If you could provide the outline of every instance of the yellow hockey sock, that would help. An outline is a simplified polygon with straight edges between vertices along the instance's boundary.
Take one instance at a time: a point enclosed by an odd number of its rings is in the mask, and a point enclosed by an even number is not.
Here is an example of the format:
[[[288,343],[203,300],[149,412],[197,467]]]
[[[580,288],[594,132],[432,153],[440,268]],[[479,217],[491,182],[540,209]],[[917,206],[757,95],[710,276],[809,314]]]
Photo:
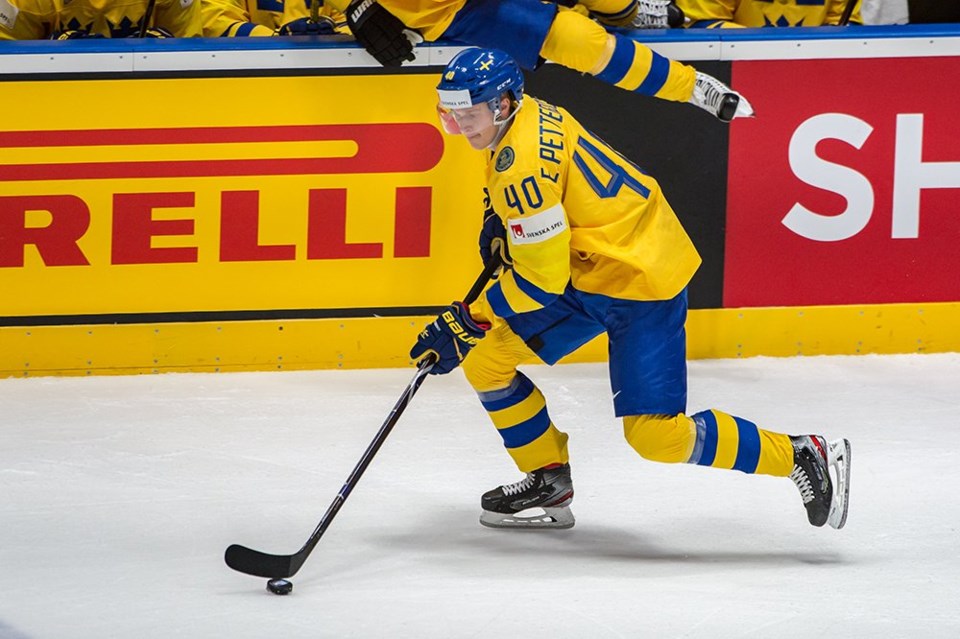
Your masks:
[[[645,458],[666,463],[691,463],[719,468],[739,470],[751,474],[763,474],[787,477],[793,468],[793,447],[787,435],[763,430],[747,420],[715,410],[708,410],[689,417],[683,414],[674,416],[664,415],[629,416],[624,418],[625,437],[633,448]]]
[[[761,430],[753,422],[716,410],[707,410],[691,416],[697,428],[697,439],[689,462],[701,465],[738,470],[752,474],[765,474],[777,476],[788,476],[793,469],[793,448],[788,435]]]
[[[503,389],[478,393],[481,401],[503,440],[506,449],[522,472],[530,472],[550,464],[568,462],[567,435],[559,431],[550,420],[544,396],[528,377],[518,372],[511,384]]]
[[[649,47],[624,36],[609,33],[597,23],[574,11],[559,10],[540,53],[544,58],[584,73],[591,73],[601,80],[626,90],[674,101],[688,101],[693,92],[696,71],[691,67],[666,58],[652,51]]]

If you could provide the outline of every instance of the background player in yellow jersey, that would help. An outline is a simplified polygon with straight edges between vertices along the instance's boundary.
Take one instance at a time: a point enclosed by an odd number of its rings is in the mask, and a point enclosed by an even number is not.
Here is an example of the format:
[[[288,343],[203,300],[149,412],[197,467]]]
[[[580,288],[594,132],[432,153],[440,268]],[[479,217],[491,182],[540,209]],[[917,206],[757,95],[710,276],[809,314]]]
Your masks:
[[[330,35],[338,33],[349,34],[343,14],[321,0],[202,0],[203,30],[204,37],[227,37],[289,35]],[[318,3],[316,17],[311,14],[312,2]]]
[[[688,26],[712,28],[811,26],[838,25],[849,0],[677,0],[678,5],[682,8],[688,21]],[[861,24],[860,0],[856,0],[848,21],[855,24]]]
[[[512,56],[524,69],[535,69],[543,58],[594,77],[625,90],[668,100],[694,103],[725,121],[754,114],[750,105],[731,89],[713,77],[653,52],[650,48],[622,34],[609,32],[601,24],[612,27],[629,26],[638,14],[637,0],[581,0],[576,9],[536,0],[325,0],[346,13],[348,25],[359,43],[384,66],[397,66],[413,58],[413,45],[423,39],[433,41],[442,38],[460,43],[500,49]]]
[[[534,356],[551,365],[603,332],[609,336],[609,370],[616,416],[622,418],[626,441],[643,457],[660,462],[694,464],[791,478],[799,489],[811,524],[841,528],[846,519],[851,447],[845,438],[828,443],[821,435],[790,436],[758,428],[753,422],[715,409],[686,415],[685,321],[687,308],[686,287],[701,259],[655,180],[584,128],[565,110],[523,95],[523,75],[506,52],[472,48],[457,55],[445,69],[438,90],[446,130],[464,135],[472,147],[487,154],[486,180],[490,206],[481,236],[481,254],[499,251],[512,263],[473,305],[454,303],[421,333],[410,354],[413,359],[436,357],[431,373],[448,373],[460,364],[525,479],[483,494],[481,523],[496,527],[571,527],[575,521],[569,507],[573,497],[566,435],[552,422],[541,390],[516,367]],[[544,510],[526,518],[524,511],[535,507]]]
[[[0,39],[22,40],[56,38],[67,39],[87,37],[100,37],[121,38],[138,36],[145,25],[144,35],[152,37],[192,37],[201,35],[200,0],[156,0],[152,15],[147,16],[148,0],[0,0],[5,6],[0,23]]]

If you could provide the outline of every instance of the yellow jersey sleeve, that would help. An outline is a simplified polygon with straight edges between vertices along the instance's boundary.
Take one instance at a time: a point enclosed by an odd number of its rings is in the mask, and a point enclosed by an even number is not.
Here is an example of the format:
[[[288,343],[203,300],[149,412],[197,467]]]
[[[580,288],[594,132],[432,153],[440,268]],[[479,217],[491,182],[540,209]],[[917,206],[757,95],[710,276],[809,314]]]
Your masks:
[[[268,26],[256,24],[252,21],[245,0],[202,0],[201,9],[204,37],[266,36],[274,36],[274,30]]]
[[[157,0],[152,23],[167,30],[176,37],[201,37],[203,33],[203,24],[201,8],[201,0]]]
[[[408,27],[417,30],[428,42],[438,39],[447,28],[453,20],[456,14],[465,4],[467,0],[378,0],[379,4],[396,17]],[[344,14],[351,0],[326,0],[325,2]]]
[[[203,0],[203,28],[205,37],[273,36],[280,27],[296,20],[310,17],[309,0]],[[344,23],[344,16],[328,2],[321,0],[314,0],[322,3],[319,8],[319,15],[331,19],[335,24],[335,33],[350,34]]]
[[[21,40],[44,39],[50,37],[56,27],[57,21],[57,8],[52,0],[0,0],[0,40]]]
[[[732,26],[744,26],[729,24],[733,22],[738,0],[676,0],[677,6],[682,9],[687,20],[685,26],[690,27],[713,28]]]
[[[505,221],[508,242],[514,267],[506,271],[485,293],[486,302],[496,316],[505,318],[515,314],[537,310],[552,303],[564,290],[570,279],[569,247],[570,243],[570,227],[561,203],[557,202],[524,217],[513,215]]]
[[[827,0],[827,15],[824,24],[833,25],[838,25],[847,4],[847,0]],[[851,14],[849,22],[852,24],[862,24],[861,10],[862,0],[857,0]]]

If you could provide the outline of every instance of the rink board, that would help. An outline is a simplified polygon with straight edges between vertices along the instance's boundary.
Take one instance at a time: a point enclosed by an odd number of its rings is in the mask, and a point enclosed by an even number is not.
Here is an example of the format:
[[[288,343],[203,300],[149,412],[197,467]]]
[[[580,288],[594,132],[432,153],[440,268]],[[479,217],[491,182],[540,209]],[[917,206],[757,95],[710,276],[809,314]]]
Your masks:
[[[482,158],[459,139],[442,135],[435,120],[432,88],[442,67],[458,48],[419,47],[417,61],[401,73],[387,73],[350,42],[196,40],[174,42],[18,43],[0,52],[0,90],[8,103],[30,105],[0,128],[0,376],[20,375],[386,367],[410,365],[406,353],[415,334],[441,305],[461,296],[480,268],[475,246],[479,223]],[[762,117],[723,126],[695,108],[634,96],[551,64],[528,76],[528,93],[562,105],[658,180],[705,259],[691,284],[688,347],[690,357],[960,351],[960,278],[955,277],[960,205],[960,161],[949,144],[960,135],[951,104],[935,80],[960,74],[960,33],[908,27],[778,32],[751,30],[736,34],[669,32],[644,34],[643,40],[665,55],[685,60],[745,91]],[[596,340],[572,357],[573,362],[605,359],[606,341]],[[65,119],[64,103],[84,105]]]
[[[406,353],[411,339],[432,317],[419,317],[337,320],[275,320],[124,325],[7,327],[0,330],[5,376],[123,374],[196,371],[209,372],[398,367],[412,365]],[[691,359],[842,354],[950,352],[960,350],[956,334],[960,319],[960,304],[893,305],[691,310],[687,323],[688,355]],[[607,341],[602,335],[562,361],[567,362],[605,362]]]

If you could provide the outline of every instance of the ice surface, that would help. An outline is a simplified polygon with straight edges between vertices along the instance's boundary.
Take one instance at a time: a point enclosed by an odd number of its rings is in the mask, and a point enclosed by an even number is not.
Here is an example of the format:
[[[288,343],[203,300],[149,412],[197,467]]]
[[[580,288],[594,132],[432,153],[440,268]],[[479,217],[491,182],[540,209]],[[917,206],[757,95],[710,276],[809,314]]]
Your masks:
[[[844,531],[811,528],[790,480],[643,461],[626,445],[614,414],[604,365],[525,368],[546,393],[554,422],[569,433],[578,523],[572,531],[497,531],[477,524],[480,493],[520,477],[461,374],[428,379],[295,582],[293,594],[280,598],[264,591],[266,580],[234,573],[223,564],[222,552],[232,542],[275,553],[292,553],[305,541],[412,375],[412,370],[19,379],[0,380],[0,638],[46,638],[483,637],[835,637],[960,637],[960,469],[960,354],[697,361],[690,363],[689,410],[717,407],[786,433],[817,431],[851,439],[853,472],[849,521]]]

